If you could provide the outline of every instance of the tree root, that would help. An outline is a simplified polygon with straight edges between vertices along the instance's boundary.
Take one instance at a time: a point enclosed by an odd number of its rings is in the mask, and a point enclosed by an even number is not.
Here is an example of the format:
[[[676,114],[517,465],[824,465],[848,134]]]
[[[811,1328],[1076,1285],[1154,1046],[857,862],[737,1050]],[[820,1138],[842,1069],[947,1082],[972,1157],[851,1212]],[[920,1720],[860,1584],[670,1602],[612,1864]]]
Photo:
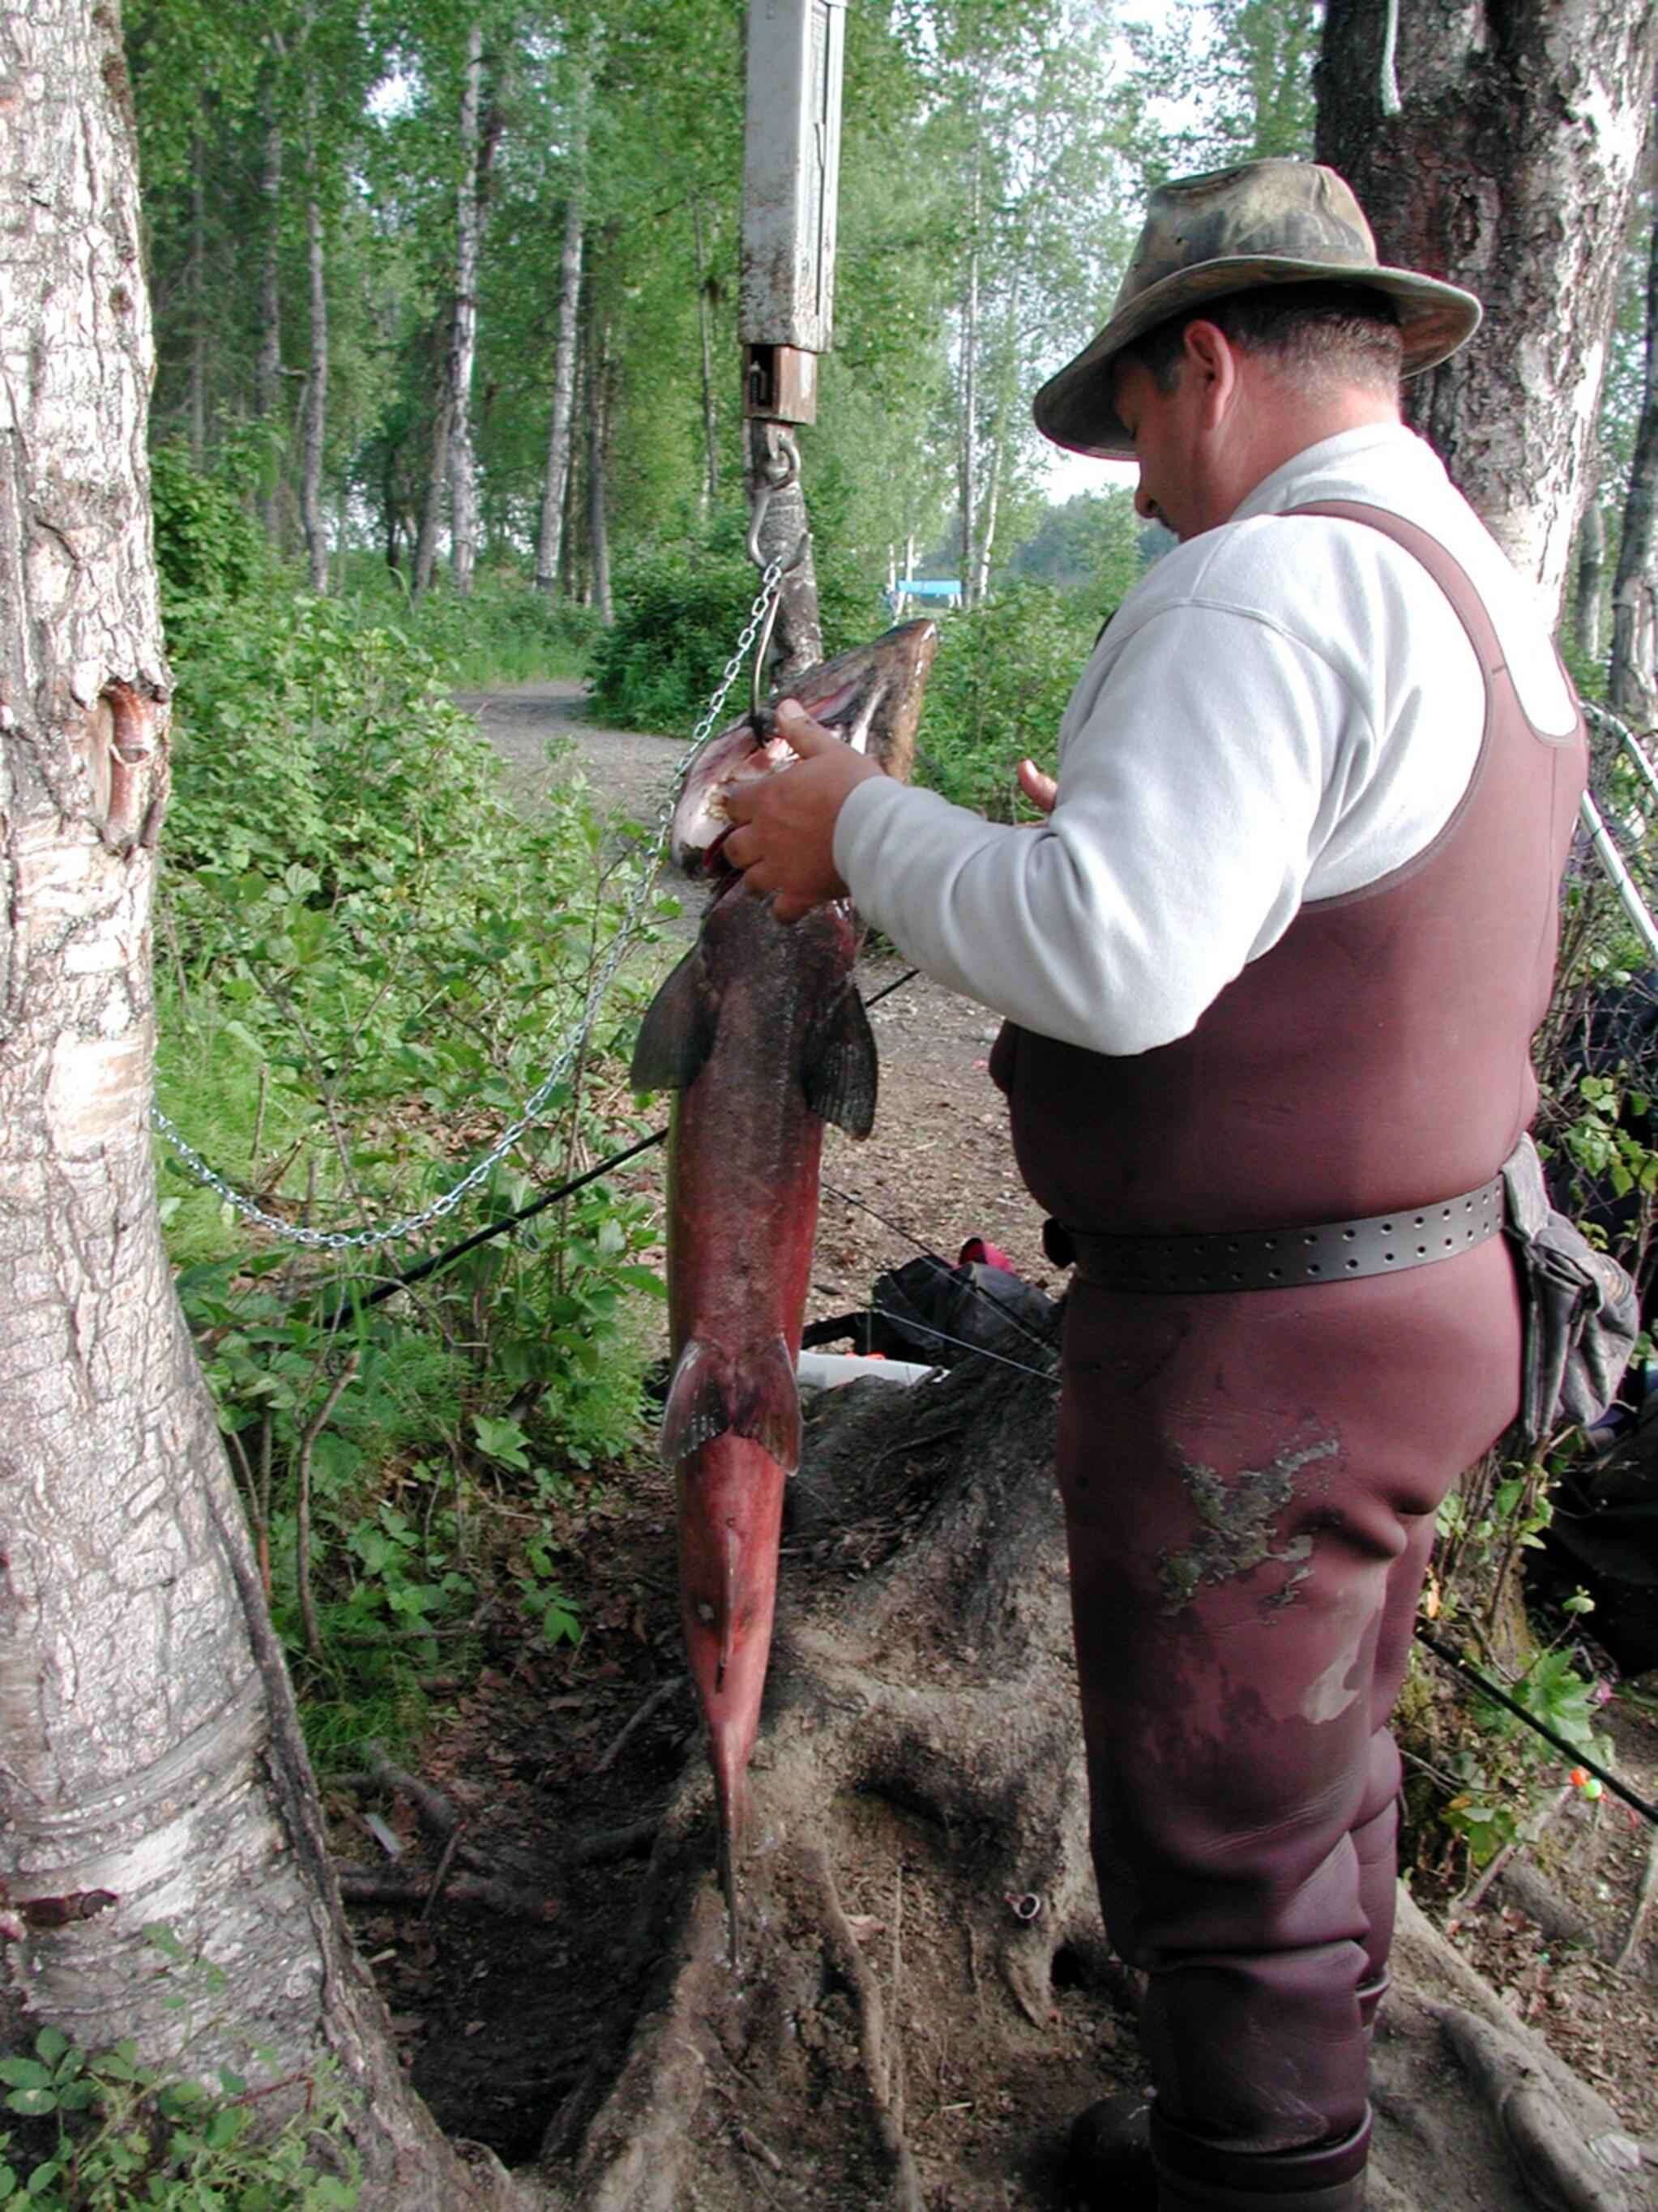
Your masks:
[[[1497,2120],[1517,2168],[1537,2201],[1554,2212],[1631,2212],[1625,2178],[1640,2172],[1640,2148],[1619,2130],[1607,2130],[1587,2142],[1538,2067],[1503,2032],[1460,2007],[1448,2004],[1436,2008],[1445,2037]]]
[[[342,1865],[335,1869],[341,1895],[349,1903],[389,1905],[399,1910],[428,1910],[440,1888],[442,1900],[519,1919],[545,1921],[556,1917],[560,1908],[556,1900],[486,1876],[464,1875],[447,1876],[441,1884],[423,1875]]]
[[[819,1890],[829,1947],[835,1966],[852,1988],[858,2001],[864,2064],[882,2142],[892,2166],[893,2200],[899,2212],[920,2212],[921,2198],[914,2162],[902,2128],[902,2074],[901,2052],[889,2053],[882,1993],[846,1915],[827,1853],[814,1845],[805,1854],[807,1866]]]

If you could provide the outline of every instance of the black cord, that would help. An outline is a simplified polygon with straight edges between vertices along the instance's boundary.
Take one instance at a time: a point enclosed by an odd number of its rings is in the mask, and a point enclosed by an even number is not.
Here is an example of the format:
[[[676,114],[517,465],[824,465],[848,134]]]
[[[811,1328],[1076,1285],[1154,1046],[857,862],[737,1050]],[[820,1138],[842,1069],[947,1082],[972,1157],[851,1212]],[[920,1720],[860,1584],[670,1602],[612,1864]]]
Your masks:
[[[373,1291],[362,1299],[346,1303],[355,1310],[365,1310],[387,1300],[399,1291],[423,1279],[461,1255],[538,1214],[623,1164],[663,1142],[669,1133],[665,1126],[578,1176],[505,1217],[485,1226]]]
[[[1648,1802],[1579,1747],[1541,1722],[1418,1622],[1414,1635],[1434,1654],[1476,1684],[1484,1693],[1491,1697],[1580,1767],[1596,1777],[1606,1787],[1655,1826],[1658,1826],[1658,1807]]]

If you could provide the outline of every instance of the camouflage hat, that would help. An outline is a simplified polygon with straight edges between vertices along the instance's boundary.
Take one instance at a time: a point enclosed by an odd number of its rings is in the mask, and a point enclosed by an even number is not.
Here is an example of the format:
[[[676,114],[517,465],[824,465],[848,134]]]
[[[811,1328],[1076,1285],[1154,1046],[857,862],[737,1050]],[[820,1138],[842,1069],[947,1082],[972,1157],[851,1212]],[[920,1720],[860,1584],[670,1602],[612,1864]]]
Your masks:
[[[1130,456],[1133,443],[1113,404],[1112,371],[1116,355],[1154,327],[1210,300],[1263,286],[1347,281],[1386,295],[1398,311],[1403,339],[1403,373],[1414,375],[1443,360],[1473,336],[1482,313],[1474,295],[1435,278],[1378,264],[1373,234],[1348,184],[1328,167],[1274,157],[1165,185],[1151,193],[1145,225],[1109,321],[1092,343],[1040,389],[1032,404],[1036,426],[1051,440],[1074,451],[1103,457]]]

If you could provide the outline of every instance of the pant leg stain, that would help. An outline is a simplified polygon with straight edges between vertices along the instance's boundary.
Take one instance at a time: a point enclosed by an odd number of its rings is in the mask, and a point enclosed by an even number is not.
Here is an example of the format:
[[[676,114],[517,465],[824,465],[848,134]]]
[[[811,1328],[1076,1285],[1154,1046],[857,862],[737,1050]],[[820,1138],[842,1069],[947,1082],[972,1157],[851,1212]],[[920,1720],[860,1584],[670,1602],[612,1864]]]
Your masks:
[[[1196,1540],[1187,1547],[1166,1549],[1159,1557],[1157,1576],[1164,1595],[1163,1613],[1176,1613],[1188,1605],[1204,1584],[1217,1585],[1245,1575],[1269,1561],[1284,1565],[1291,1571],[1284,1587],[1271,1601],[1277,1607],[1294,1602],[1296,1586],[1308,1576],[1314,1540],[1307,1534],[1276,1547],[1272,1541],[1274,1519],[1296,1495],[1296,1478],[1305,1467],[1339,1455],[1339,1441],[1333,1437],[1301,1448],[1282,1451],[1263,1469],[1245,1468],[1226,1479],[1202,1463],[1183,1462],[1181,1473],[1200,1525]]]

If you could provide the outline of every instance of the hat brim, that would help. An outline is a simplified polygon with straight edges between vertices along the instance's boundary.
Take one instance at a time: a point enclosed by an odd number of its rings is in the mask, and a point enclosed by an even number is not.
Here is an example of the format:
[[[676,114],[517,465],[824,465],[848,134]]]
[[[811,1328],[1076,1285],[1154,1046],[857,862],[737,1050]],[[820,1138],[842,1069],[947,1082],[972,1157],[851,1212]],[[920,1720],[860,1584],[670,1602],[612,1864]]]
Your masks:
[[[1408,378],[1438,364],[1463,345],[1479,327],[1483,310],[1474,295],[1417,272],[1382,266],[1321,264],[1278,257],[1238,257],[1213,260],[1170,276],[1145,290],[1108,323],[1091,343],[1038,390],[1031,405],[1037,428],[1057,445],[1098,459],[1133,458],[1133,441],[1114,410],[1111,372],[1116,356],[1152,328],[1208,300],[1264,286],[1335,282],[1382,294],[1394,302],[1399,313],[1403,345],[1402,374]]]

